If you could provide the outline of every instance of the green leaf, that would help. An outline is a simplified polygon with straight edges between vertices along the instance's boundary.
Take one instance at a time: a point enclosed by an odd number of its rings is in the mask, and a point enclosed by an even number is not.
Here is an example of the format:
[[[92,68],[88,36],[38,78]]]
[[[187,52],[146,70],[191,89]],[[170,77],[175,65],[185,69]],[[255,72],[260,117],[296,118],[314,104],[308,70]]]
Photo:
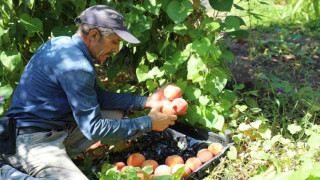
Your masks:
[[[0,26],[0,37],[1,39],[1,37],[4,33],[4,29]],[[1,41],[2,40],[0,40],[0,41]]]
[[[308,145],[313,148],[319,148],[320,144],[320,134],[318,133],[314,133],[309,137],[308,141]]]
[[[24,25],[28,31],[28,32],[32,33],[35,32],[39,32],[43,30],[42,27],[43,29],[42,21],[40,19],[36,18],[30,18],[29,14],[24,13],[24,14],[21,15],[20,18],[21,23],[24,24]]]
[[[223,90],[227,83],[227,77],[225,73],[221,70],[220,69],[215,67],[211,70],[211,74],[209,74],[206,78],[206,83],[204,86],[205,91],[211,92],[210,93],[214,96],[216,96]]]
[[[164,75],[164,71],[160,71],[160,70],[156,65],[152,70],[148,72],[149,76],[153,78],[151,79],[156,78],[160,78]]]
[[[303,129],[298,125],[294,124],[290,124],[288,127],[288,131],[289,130],[291,134],[295,134]]]
[[[192,48],[194,51],[195,52],[203,56],[206,55],[206,54],[208,51],[210,47],[211,43],[209,39],[205,37],[203,37],[199,40],[195,40],[192,44]]]
[[[234,54],[231,52],[226,50],[224,51],[223,51],[220,57],[223,59],[225,59],[229,62],[231,63],[232,62],[234,58]]]
[[[218,129],[216,130],[222,131],[223,127],[225,123],[225,119],[224,118],[222,115],[218,115],[216,120],[213,126],[213,128]]]
[[[16,50],[12,50],[10,51],[6,51],[2,52],[0,56],[1,62],[6,68],[12,72],[14,72],[20,69],[23,65],[22,59],[21,58],[21,54]]]
[[[153,81],[154,80],[149,80],[146,82],[146,86],[151,93],[152,91],[152,90],[156,89],[158,87],[158,83]]]
[[[144,2],[144,6],[146,10],[147,10],[151,13],[156,15],[160,15],[159,14],[162,4],[161,0],[160,1],[158,0],[145,0]]]
[[[0,97],[2,97],[6,99],[9,99],[13,92],[13,88],[11,86],[7,85],[5,86],[0,87]]]
[[[192,80],[194,82],[198,82],[202,80],[203,79],[199,79],[200,76],[199,72],[203,71],[204,62],[203,62],[202,58],[194,54],[190,57],[190,58],[188,62],[187,69],[188,70],[187,79]]]
[[[236,160],[237,158],[237,151],[235,147],[233,146],[231,146],[230,149],[227,154],[227,157],[232,160]]]
[[[51,32],[51,37],[54,38],[52,37],[65,36],[72,36],[73,34],[72,30],[69,27],[65,26],[57,26],[53,28]]]
[[[176,1],[178,0],[173,0],[168,4],[167,11],[168,16],[177,24],[183,22],[193,11],[193,4],[188,0],[182,0],[182,2]]]
[[[161,176],[155,176],[154,175],[153,180],[172,180],[172,176],[170,175],[163,175]]]
[[[240,22],[239,18],[238,18],[234,16],[227,16],[225,20],[225,22],[227,30],[234,30],[232,31],[239,30],[240,28]]]
[[[242,112],[246,111],[247,107],[246,105],[236,105],[235,107]]]
[[[152,77],[149,73],[149,69],[148,66],[144,65],[139,65],[137,69],[136,70],[137,77],[139,82],[141,82],[145,81],[149,79],[153,79],[153,75]]]
[[[249,32],[247,30],[243,30],[241,29],[239,30],[238,30],[230,32],[227,33],[227,36],[233,39],[247,38],[249,36]]]
[[[192,101],[200,98],[201,94],[201,90],[195,86],[191,85],[189,86],[187,86],[186,89],[185,94],[188,100]]]
[[[146,52],[146,54],[148,61],[152,63],[153,62],[155,62],[153,61],[158,59],[158,55],[154,53],[150,53]]]
[[[209,0],[209,2],[212,8],[219,11],[230,11],[232,7],[233,3],[233,0]]]
[[[200,96],[199,101],[201,105],[207,105],[210,101],[212,99],[208,99],[210,98],[206,95],[207,96]]]
[[[199,120],[203,118],[201,112],[201,108],[199,106],[195,105],[192,105],[188,107],[187,112],[185,116],[186,117],[186,121],[192,125],[193,125],[199,122]]]
[[[150,29],[152,26],[152,18],[150,16],[140,15],[137,21],[134,26],[134,32],[136,33],[140,33],[145,32],[145,31]]]

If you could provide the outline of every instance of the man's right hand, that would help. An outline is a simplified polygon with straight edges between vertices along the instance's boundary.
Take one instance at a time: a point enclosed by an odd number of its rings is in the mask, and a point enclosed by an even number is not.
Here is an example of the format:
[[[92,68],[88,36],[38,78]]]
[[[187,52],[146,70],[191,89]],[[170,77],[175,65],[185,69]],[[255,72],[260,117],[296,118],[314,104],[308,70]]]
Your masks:
[[[169,125],[173,125],[175,124],[175,120],[177,120],[177,115],[168,115],[160,112],[162,106],[160,105],[161,106],[157,106],[151,109],[150,113],[147,115],[151,117],[152,121],[152,130],[157,131],[162,131],[169,127]]]

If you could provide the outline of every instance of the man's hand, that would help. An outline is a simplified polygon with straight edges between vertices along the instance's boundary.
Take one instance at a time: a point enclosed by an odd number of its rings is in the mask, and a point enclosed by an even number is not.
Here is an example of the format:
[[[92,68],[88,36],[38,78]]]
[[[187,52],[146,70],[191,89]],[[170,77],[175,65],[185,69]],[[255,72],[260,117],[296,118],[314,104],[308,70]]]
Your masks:
[[[169,125],[174,125],[177,118],[177,116],[175,115],[169,115],[161,113],[160,110],[162,106],[160,104],[159,106],[155,106],[155,107],[151,109],[150,113],[147,115],[151,117],[152,121],[152,130],[157,131],[162,131],[169,127]]]
[[[163,93],[166,86],[170,84],[167,84],[165,85],[159,89],[157,91],[147,98],[145,106],[145,108],[153,108],[159,105],[163,106],[164,104],[168,104],[170,102],[166,97],[165,99],[164,93]]]

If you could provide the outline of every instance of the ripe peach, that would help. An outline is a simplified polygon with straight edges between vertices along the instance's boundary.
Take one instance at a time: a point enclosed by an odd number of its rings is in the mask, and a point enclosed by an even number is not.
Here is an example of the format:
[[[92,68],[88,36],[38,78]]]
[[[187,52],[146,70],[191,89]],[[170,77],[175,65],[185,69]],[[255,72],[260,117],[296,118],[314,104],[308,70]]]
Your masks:
[[[218,143],[211,143],[208,147],[208,148],[214,156],[215,156],[221,152],[222,152],[224,148],[222,144]]]
[[[188,158],[185,164],[186,166],[190,168],[192,172],[199,168],[202,164],[201,160],[195,157],[190,157],[192,158]]]
[[[187,101],[186,101],[182,98],[177,98],[173,100],[171,104],[172,109],[177,113],[175,114],[184,114],[188,108],[188,104]]]
[[[160,175],[158,176],[163,175],[170,175],[171,173],[171,167],[170,167],[166,165],[161,165],[157,167],[154,172],[155,177],[156,176]]]
[[[167,103],[169,104],[164,104],[162,108],[161,107],[161,112],[165,114],[172,115],[176,114],[175,113],[175,112],[172,108],[171,103]]]
[[[170,167],[171,167],[171,168],[177,164],[184,164],[184,162],[183,158],[178,155],[170,155],[172,156],[168,156],[165,161],[165,164]]]
[[[185,166],[184,169],[185,172],[183,173],[182,177],[185,177],[189,175],[190,173],[191,175],[191,169],[187,166],[186,166],[183,164],[175,164],[177,165],[173,166],[172,170],[172,174],[173,174],[179,169],[184,166]]]
[[[119,171],[122,172],[129,166],[126,166],[122,167],[123,168]]]
[[[213,155],[209,149],[200,149],[202,150],[198,151],[197,156],[197,158],[201,160],[202,163],[204,163],[208,161],[213,158]]]
[[[158,166],[159,166],[157,162],[154,160],[150,160],[152,159],[148,160],[147,160],[143,162],[141,168],[145,167],[146,166],[153,166],[153,174],[155,170]]]
[[[127,165],[130,166],[137,167],[141,167],[142,164],[145,160],[145,156],[143,154],[137,153],[133,153],[135,154],[130,155],[128,159],[127,160]]]
[[[122,168],[126,166],[124,162],[117,162],[112,165],[117,166],[117,168],[120,172]]]
[[[167,99],[171,101],[177,98],[181,97],[182,91],[181,93],[181,89],[178,86],[174,85],[170,85],[172,84],[168,85],[165,88],[163,94],[164,92],[164,95]]]
[[[142,180],[144,180],[144,174],[141,172],[137,172],[137,177],[138,177]]]

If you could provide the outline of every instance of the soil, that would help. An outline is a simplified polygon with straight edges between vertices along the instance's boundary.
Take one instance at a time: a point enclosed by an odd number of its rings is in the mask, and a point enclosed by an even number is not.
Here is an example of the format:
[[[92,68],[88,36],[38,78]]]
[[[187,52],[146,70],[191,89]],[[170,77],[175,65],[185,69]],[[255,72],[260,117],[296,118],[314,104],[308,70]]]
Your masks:
[[[290,53],[274,54],[271,59],[266,59],[263,55],[265,49],[258,49],[257,47],[253,53],[256,57],[250,58],[249,53],[249,40],[245,38],[245,41],[239,43],[237,40],[225,37],[225,41],[227,49],[233,53],[235,58],[232,63],[227,63],[230,70],[237,82],[241,83],[252,82],[252,84],[260,73],[273,74],[280,78],[280,79],[288,82],[301,84],[306,81],[313,87],[319,86],[320,78],[320,73],[318,70],[320,67],[320,52],[319,50],[311,56],[314,62],[309,64],[305,64],[301,61],[301,57],[299,58],[296,53]],[[320,46],[320,41],[310,38],[311,37],[298,36],[298,38],[288,40],[287,43],[299,44],[299,48],[308,47],[312,49],[316,48]],[[253,43],[255,40],[264,41],[272,39],[278,40],[276,33],[260,33],[256,31],[253,31],[252,35]],[[268,43],[263,45],[268,48]]]

